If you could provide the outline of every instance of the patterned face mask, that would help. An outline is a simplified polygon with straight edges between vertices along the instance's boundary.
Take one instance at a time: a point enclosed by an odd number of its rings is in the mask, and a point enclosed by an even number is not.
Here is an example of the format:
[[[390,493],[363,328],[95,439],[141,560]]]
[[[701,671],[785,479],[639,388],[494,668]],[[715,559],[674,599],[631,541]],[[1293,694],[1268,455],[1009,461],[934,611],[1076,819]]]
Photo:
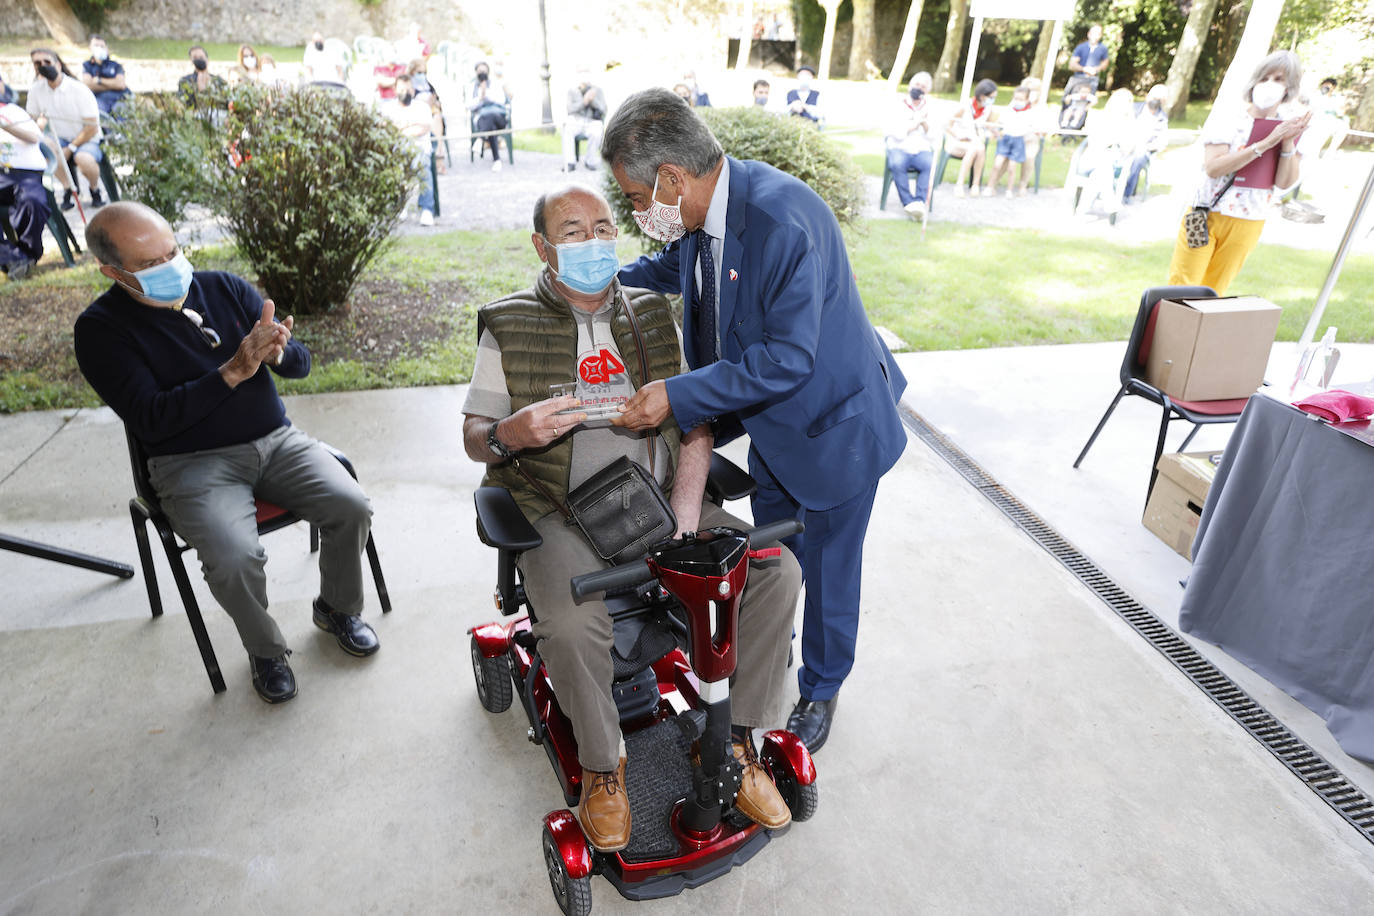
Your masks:
[[[661,242],[671,243],[686,235],[686,228],[681,216],[680,207],[682,198],[679,194],[677,203],[673,205],[663,204],[656,199],[658,180],[657,175],[648,209],[643,211],[633,211],[633,218],[641,230],[650,237]]]

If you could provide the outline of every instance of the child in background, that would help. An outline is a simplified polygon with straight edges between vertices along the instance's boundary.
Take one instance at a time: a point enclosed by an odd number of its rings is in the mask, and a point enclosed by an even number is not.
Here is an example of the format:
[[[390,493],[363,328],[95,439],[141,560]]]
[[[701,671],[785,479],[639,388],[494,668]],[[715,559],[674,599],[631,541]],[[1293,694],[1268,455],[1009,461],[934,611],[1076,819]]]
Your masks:
[[[1000,129],[993,172],[988,184],[984,189],[984,195],[990,197],[995,195],[997,185],[1003,174],[1007,174],[1007,197],[1013,196],[1016,179],[1016,169],[1010,168],[1010,163],[1022,164],[1026,161],[1026,136],[1031,130],[1030,90],[1024,85],[1015,88],[1009,108],[1002,113],[995,127]]]

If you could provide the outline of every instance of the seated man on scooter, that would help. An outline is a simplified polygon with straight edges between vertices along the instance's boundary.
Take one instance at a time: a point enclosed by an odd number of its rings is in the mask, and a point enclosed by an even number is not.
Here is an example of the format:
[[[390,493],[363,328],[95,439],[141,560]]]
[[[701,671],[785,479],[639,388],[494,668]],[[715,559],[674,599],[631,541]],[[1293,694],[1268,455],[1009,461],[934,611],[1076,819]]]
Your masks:
[[[632,827],[625,780],[626,752],[612,691],[612,621],[602,601],[575,602],[570,593],[570,577],[606,566],[577,527],[567,525],[553,503],[610,462],[624,455],[652,470],[668,495],[682,534],[716,526],[749,527],[702,497],[714,441],[708,424],[681,435],[671,417],[655,432],[658,448],[650,450],[648,436],[611,426],[594,415],[628,399],[645,380],[639,359],[644,358],[650,379],[666,378],[686,369],[668,300],[647,290],[622,289],[617,279],[616,227],[609,204],[593,189],[568,187],[541,197],[534,208],[533,248],[544,266],[533,287],[483,306],[480,313],[481,333],[470,390],[464,405],[464,442],[468,456],[489,466],[483,484],[507,487],[544,542],[521,556],[519,563],[537,623],[533,630],[561,706],[572,722],[583,772],[578,817],[591,845],[607,853],[626,847]],[[738,667],[732,687],[733,753],[744,771],[735,807],[763,827],[777,829],[790,822],[789,809],[757,758],[751,729],[768,727],[780,717],[788,648],[802,576],[796,559],[784,547],[779,557],[752,560],[738,624]],[[572,382],[576,395],[549,396]]]

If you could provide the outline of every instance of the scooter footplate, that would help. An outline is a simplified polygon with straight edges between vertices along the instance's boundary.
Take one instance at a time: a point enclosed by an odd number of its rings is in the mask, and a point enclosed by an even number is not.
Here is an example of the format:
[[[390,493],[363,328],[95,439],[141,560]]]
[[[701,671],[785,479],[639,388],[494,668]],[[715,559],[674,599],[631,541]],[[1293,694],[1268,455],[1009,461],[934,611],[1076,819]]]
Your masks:
[[[670,826],[670,816],[676,803],[692,792],[692,781],[688,742],[680,727],[672,719],[666,719],[653,726],[625,735],[627,755],[626,781],[631,809],[632,827],[629,845],[620,855],[627,861],[642,861],[678,855],[679,843]]]

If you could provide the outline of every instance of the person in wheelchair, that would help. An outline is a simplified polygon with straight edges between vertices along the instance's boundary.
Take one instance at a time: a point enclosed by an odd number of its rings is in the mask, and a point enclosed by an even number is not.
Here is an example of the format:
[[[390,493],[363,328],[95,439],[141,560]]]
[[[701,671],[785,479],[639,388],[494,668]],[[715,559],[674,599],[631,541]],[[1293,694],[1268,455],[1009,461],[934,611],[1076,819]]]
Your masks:
[[[613,695],[612,621],[602,601],[576,602],[570,593],[570,577],[606,566],[577,527],[566,524],[554,502],[610,462],[624,455],[650,469],[669,497],[681,534],[712,526],[749,527],[702,496],[714,441],[708,424],[682,435],[671,418],[651,435],[622,430],[597,416],[627,400],[646,380],[641,358],[651,379],[666,378],[686,369],[668,300],[652,291],[622,288],[617,280],[616,225],[608,202],[591,188],[569,187],[540,197],[534,208],[532,244],[544,267],[532,287],[483,306],[479,314],[480,337],[471,386],[463,408],[466,454],[488,467],[482,484],[507,488],[544,541],[519,559],[544,664],[573,727],[583,773],[578,818],[591,845],[606,853],[626,848],[631,828],[625,778],[626,752]],[[798,562],[785,548],[777,558],[752,560],[738,625],[738,666],[732,689],[733,752],[744,771],[735,807],[757,823],[776,830],[790,822],[790,810],[758,760],[751,729],[767,727],[780,716],[789,641],[802,578]],[[550,391],[575,382],[576,395],[550,396]]]

